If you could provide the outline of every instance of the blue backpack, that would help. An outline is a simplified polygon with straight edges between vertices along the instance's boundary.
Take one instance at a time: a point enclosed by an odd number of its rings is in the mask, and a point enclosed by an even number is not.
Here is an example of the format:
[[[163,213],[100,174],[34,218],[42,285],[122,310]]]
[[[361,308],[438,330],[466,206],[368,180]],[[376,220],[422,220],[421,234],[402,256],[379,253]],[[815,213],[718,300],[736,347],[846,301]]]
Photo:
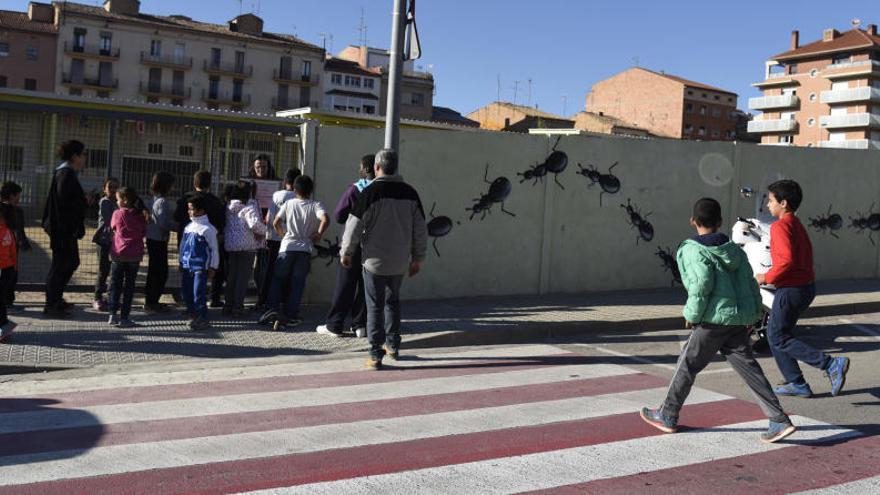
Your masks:
[[[196,233],[190,232],[186,232],[181,246],[180,255],[180,264],[183,269],[192,271],[209,270],[209,260],[211,256],[211,249],[205,237]]]

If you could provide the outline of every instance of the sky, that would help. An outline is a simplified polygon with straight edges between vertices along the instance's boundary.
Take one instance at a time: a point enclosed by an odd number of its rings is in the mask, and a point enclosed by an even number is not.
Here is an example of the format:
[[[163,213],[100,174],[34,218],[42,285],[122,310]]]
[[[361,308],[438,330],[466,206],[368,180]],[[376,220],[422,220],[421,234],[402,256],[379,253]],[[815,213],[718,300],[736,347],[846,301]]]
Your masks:
[[[418,0],[416,14],[423,55],[416,65],[435,74],[435,105],[453,108],[465,114],[498,99],[508,101],[536,106],[551,113],[570,115],[584,109],[586,95],[594,83],[636,65],[712,85],[739,94],[738,107],[747,111],[747,98],[761,94],[750,85],[763,78],[764,63],[770,56],[788,50],[791,30],[800,30],[801,45],[819,39],[826,28],[851,29],[853,19],[861,19],[863,28],[869,24],[880,24],[880,9],[865,0],[741,0],[726,3],[727,11],[719,8],[722,2],[683,0]],[[141,11],[159,15],[182,14],[204,22],[224,23],[241,12],[257,12],[265,21],[265,30],[292,34],[336,53],[349,44],[359,44],[362,14],[369,46],[388,48],[393,0],[170,0],[141,0]],[[28,0],[0,0],[0,9],[26,10]],[[100,0],[82,0],[78,3],[101,4]]]

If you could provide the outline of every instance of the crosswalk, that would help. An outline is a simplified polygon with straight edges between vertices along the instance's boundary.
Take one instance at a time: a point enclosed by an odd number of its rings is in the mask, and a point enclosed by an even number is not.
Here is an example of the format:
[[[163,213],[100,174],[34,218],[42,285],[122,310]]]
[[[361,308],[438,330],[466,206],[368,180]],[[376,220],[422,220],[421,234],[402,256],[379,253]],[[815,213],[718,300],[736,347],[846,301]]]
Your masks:
[[[666,390],[667,381],[594,357],[569,353],[553,346],[531,345],[411,356],[377,372],[363,371],[363,359],[338,360],[156,372],[5,384],[0,396],[0,494],[201,493],[308,494],[443,493],[738,493],[880,493],[880,440],[849,429],[794,415],[799,431],[783,443],[768,445],[757,441],[767,422],[754,404],[695,387],[681,416],[682,432],[666,436],[642,422],[636,411],[642,406],[658,404]]]

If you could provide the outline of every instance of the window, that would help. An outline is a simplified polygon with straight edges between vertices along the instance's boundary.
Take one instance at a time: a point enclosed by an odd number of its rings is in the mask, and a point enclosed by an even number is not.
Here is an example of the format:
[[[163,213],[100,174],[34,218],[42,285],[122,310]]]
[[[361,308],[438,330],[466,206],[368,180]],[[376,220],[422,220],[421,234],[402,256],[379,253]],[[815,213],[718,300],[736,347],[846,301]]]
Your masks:
[[[99,45],[101,55],[111,55],[112,45],[112,35],[109,33],[101,33],[100,38],[100,47]]]
[[[73,51],[78,52],[84,51],[85,43],[85,38],[87,31],[81,28],[77,28],[74,30],[73,47]]]
[[[153,57],[161,57],[161,40],[151,40],[150,51],[150,55]]]
[[[720,98],[720,96],[719,95],[715,95],[714,98],[715,100],[719,100]]]
[[[179,155],[182,156],[186,156],[190,157],[193,156],[194,152],[194,148],[191,146],[181,145],[179,148]]]
[[[183,106],[184,102],[184,100],[180,99],[172,99],[171,101],[171,105],[174,106]]]
[[[701,136],[705,136],[706,134],[706,128],[703,126],[701,126],[698,131],[698,135]]]
[[[22,171],[23,167],[24,147],[20,146],[11,146],[7,147],[0,145],[0,159],[5,158],[6,171]]]
[[[818,69],[812,69],[809,73],[809,75],[811,78],[815,78],[818,74]]]
[[[147,152],[150,154],[162,154],[163,152],[163,144],[161,143],[148,143],[148,148]]]
[[[851,57],[849,54],[837,54],[832,56],[832,65],[837,64],[849,63]]]
[[[0,88],[4,88],[7,87],[8,82],[6,76],[0,76]]]
[[[364,78],[363,83],[364,88],[371,89],[375,88],[374,87],[374,79],[368,78]]]
[[[342,76],[343,75],[334,73],[335,74],[331,74],[331,83],[335,85],[341,85],[342,83]]]
[[[720,137],[720,130],[713,130],[712,132],[712,136],[713,138],[717,138]]]
[[[699,115],[706,115],[707,113],[707,106],[705,105],[701,105],[699,113],[701,114]]]
[[[82,96],[82,89],[80,88],[70,88],[69,91],[69,95],[74,96]]]
[[[720,113],[721,113],[719,108],[713,108],[712,112],[712,116],[715,117],[720,117]]]
[[[361,78],[357,76],[352,76],[346,75],[345,78],[345,85],[348,86],[357,87],[361,87]]]
[[[307,81],[310,77],[311,73],[311,62],[309,61],[303,61],[302,64],[302,79]]]
[[[809,101],[811,102],[815,102],[817,98],[817,97],[816,93],[811,93],[809,96]]]
[[[211,54],[210,65],[213,67],[219,67],[221,62],[222,54],[221,49],[217,48],[211,48]]]
[[[813,127],[815,124],[815,118],[810,118],[807,122],[807,123],[809,127]]]
[[[28,46],[26,49],[26,58],[29,60],[38,60],[38,48],[36,47]]]
[[[424,106],[424,94],[418,93],[412,93],[411,95],[410,104],[414,106]]]
[[[185,64],[185,43],[176,43],[174,49],[174,61],[179,64]]]
[[[242,51],[235,51],[235,64],[234,69],[236,73],[245,73],[244,65],[245,53]]]
[[[0,43],[0,58],[4,58],[9,56],[9,52],[10,48],[9,43]]]
[[[693,125],[689,124],[686,124],[684,127],[684,134],[689,135],[693,133]]]
[[[159,99],[157,97],[151,96],[149,97],[147,97],[146,102],[152,104],[157,104],[159,103]]]
[[[363,105],[363,110],[365,114],[375,114],[375,106],[371,105]]]
[[[706,93],[702,93],[702,98],[707,98],[707,94]]]
[[[793,143],[793,136],[791,135],[782,135],[784,136],[779,136],[778,141],[780,143],[788,144]]]
[[[732,97],[728,97],[727,100],[730,104],[731,103],[733,102],[733,98]]]
[[[691,103],[686,103],[685,106],[685,112],[688,113],[692,113],[693,111],[693,104]]]
[[[232,99],[236,102],[242,102],[243,83],[244,81],[240,79],[233,79],[233,94]]]
[[[798,65],[793,63],[788,66],[789,70],[789,74],[797,74],[798,72]]]
[[[208,93],[209,93],[208,97],[211,99],[217,99],[219,92],[219,79],[216,75],[209,78],[209,88]]]
[[[693,91],[692,90],[688,90],[687,93],[690,97],[691,96],[693,95]]]
[[[24,82],[24,89],[26,90],[35,91],[37,88],[37,83],[35,79],[26,78]]]

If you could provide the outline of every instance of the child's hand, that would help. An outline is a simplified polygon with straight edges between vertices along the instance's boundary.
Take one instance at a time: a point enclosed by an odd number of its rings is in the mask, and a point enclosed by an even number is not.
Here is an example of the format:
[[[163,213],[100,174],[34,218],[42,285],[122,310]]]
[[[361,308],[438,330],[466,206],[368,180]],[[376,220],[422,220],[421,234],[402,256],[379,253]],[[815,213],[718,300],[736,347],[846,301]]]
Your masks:
[[[693,327],[694,327],[692,323],[686,320],[685,321],[685,329],[693,329]]]
[[[216,273],[216,270],[214,269],[208,269],[208,277],[209,279],[213,279]]]
[[[762,274],[755,274],[754,278],[759,285],[764,285],[766,280],[765,274],[761,273]]]
[[[340,263],[343,267],[347,268],[351,268],[352,266],[352,261],[350,256],[349,256],[344,255],[340,257]]]

